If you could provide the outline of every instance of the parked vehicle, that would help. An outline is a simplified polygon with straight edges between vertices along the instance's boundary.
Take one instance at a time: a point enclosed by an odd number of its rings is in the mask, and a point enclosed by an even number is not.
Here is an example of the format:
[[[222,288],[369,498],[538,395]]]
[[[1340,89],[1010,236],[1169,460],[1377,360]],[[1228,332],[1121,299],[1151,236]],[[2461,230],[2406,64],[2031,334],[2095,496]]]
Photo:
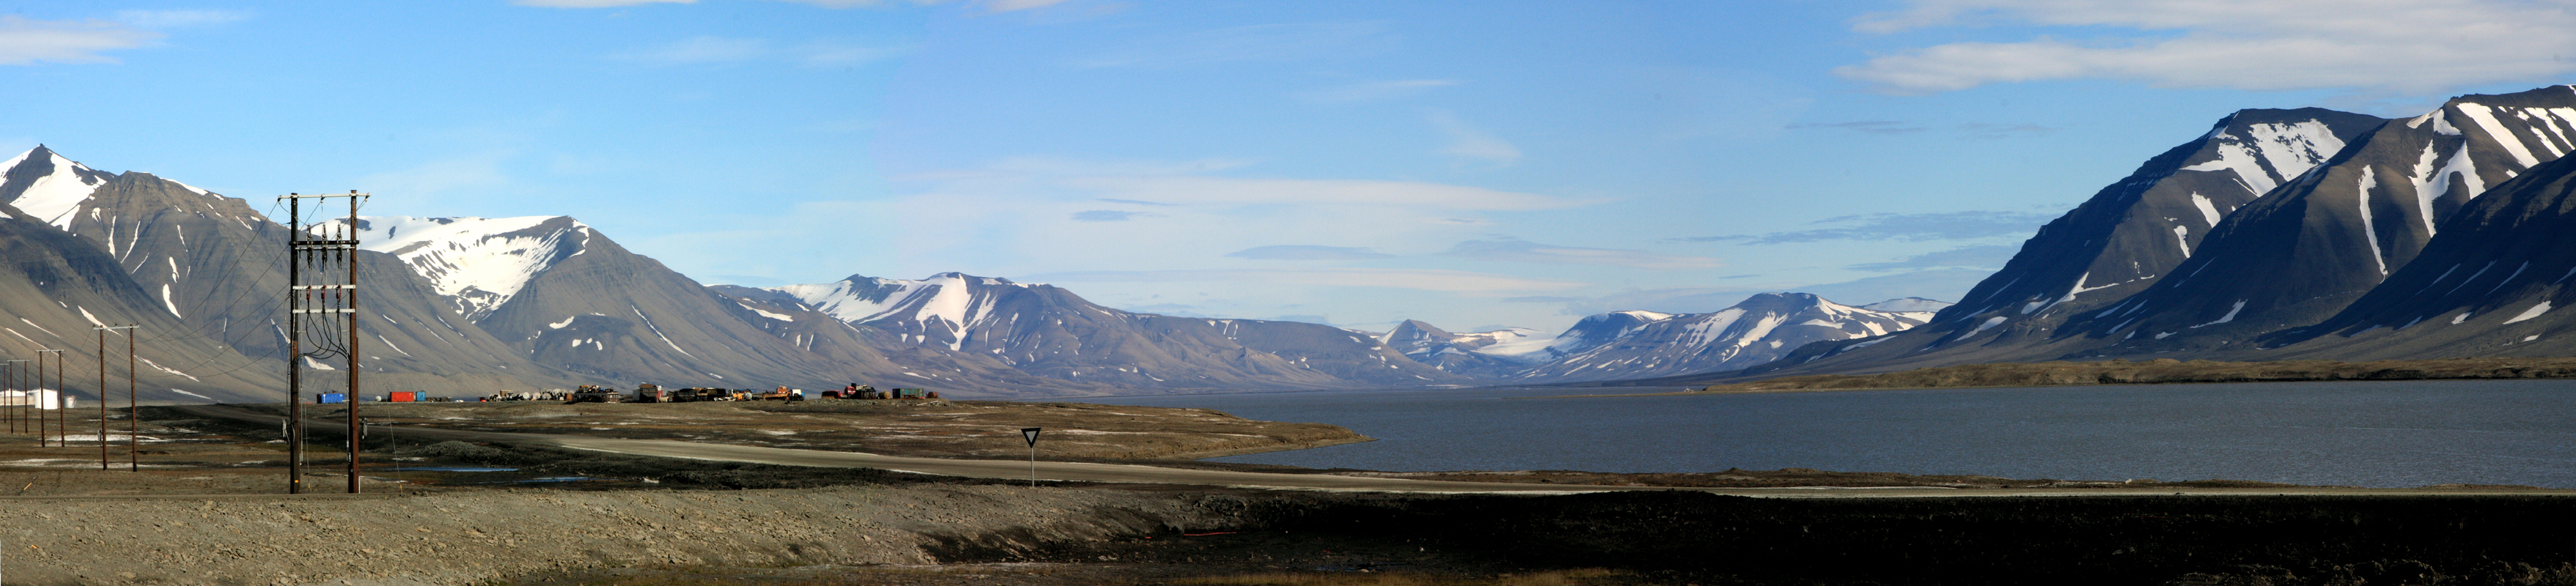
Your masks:
[[[599,402],[606,403],[612,403],[623,402],[625,397],[623,393],[615,389],[602,387],[594,385],[581,385],[571,395],[567,403]]]

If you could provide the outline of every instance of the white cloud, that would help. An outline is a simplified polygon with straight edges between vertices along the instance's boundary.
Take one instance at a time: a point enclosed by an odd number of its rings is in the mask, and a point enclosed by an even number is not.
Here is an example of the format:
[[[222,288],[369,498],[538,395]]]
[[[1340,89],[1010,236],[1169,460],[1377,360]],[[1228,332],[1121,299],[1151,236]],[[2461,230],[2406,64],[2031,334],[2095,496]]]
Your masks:
[[[986,3],[987,11],[992,12],[1006,12],[1041,8],[1062,3],[1068,0],[993,0]]]
[[[1139,38],[1122,48],[1075,60],[1073,66],[1088,68],[1119,67],[1165,67],[1235,62],[1289,62],[1373,53],[1392,48],[1391,28],[1382,22],[1347,22],[1343,23],[1294,23],[1239,26]]]
[[[120,10],[115,13],[115,21],[146,29],[160,29],[218,25],[241,21],[250,17],[247,13],[222,10]]]
[[[697,0],[512,0],[514,5],[560,8],[596,8],[619,7],[663,3],[691,4]]]
[[[1429,112],[1429,120],[1449,137],[1449,143],[1441,149],[1440,153],[1466,159],[1482,160],[1500,166],[1508,166],[1517,162],[1522,154],[1514,145],[1461,121],[1448,111],[1435,109]]]
[[[30,65],[41,62],[64,63],[117,63],[116,59],[97,54],[101,51],[145,47],[162,38],[160,33],[134,29],[131,25],[105,21],[51,21],[30,19],[15,15],[0,15],[0,65]]]
[[[904,53],[906,49],[862,45],[840,40],[817,40],[789,47],[780,47],[765,39],[698,36],[661,46],[615,54],[615,58],[658,65],[699,65],[729,63],[769,59],[787,60],[811,67],[855,66],[878,62]]]
[[[797,59],[807,66],[826,67],[863,65],[886,60],[906,53],[909,49],[901,48],[870,46],[840,41],[814,41],[796,48]]]
[[[1290,204],[1295,205],[1356,205],[1435,208],[1454,210],[1531,210],[1576,207],[1591,202],[1548,196],[1424,182],[1363,180],[1253,179],[1195,176],[1088,176],[1062,179],[1060,185],[1097,192],[1113,198],[1189,204],[1240,205]]]
[[[1283,268],[1279,269],[1236,269],[1062,272],[1031,275],[1019,280],[1057,282],[1204,282],[1237,283],[1247,282],[1352,287],[1379,287],[1451,292],[1549,291],[1586,287],[1587,283],[1450,270],[1422,269],[1323,268],[1319,269]]]
[[[1301,92],[1296,95],[1299,99],[1314,103],[1333,104],[1386,101],[1414,96],[1432,89],[1457,85],[1456,80],[1428,79],[1416,79],[1358,83]]]
[[[663,65],[684,65],[722,63],[749,60],[768,55],[771,50],[767,41],[762,39],[742,39],[711,36],[697,36],[664,46],[621,54],[619,58]]]
[[[1724,264],[1716,258],[1658,253],[1638,250],[1554,246],[1510,238],[1497,240],[1472,240],[1459,243],[1443,255],[1480,260],[1550,264],[1593,265],[1618,266],[1654,270],[1690,270],[1718,268]]]
[[[1908,50],[1835,69],[1835,73],[1899,94],[1958,90],[1994,83],[2087,78],[2131,79],[2159,86],[2258,90],[2345,89],[2368,92],[2441,93],[2472,85],[2522,81],[2541,82],[2576,70],[2564,57],[2576,53],[2576,14],[2566,2],[2538,0],[2291,0],[2256,2],[2196,0],[1911,0],[1909,10],[1863,16],[1854,26],[1863,32],[1890,33],[1929,27],[2012,24],[2048,27],[2083,27],[2088,36],[2098,29],[2130,29],[2129,37],[2077,42],[2043,35],[2023,42],[1960,42]]]

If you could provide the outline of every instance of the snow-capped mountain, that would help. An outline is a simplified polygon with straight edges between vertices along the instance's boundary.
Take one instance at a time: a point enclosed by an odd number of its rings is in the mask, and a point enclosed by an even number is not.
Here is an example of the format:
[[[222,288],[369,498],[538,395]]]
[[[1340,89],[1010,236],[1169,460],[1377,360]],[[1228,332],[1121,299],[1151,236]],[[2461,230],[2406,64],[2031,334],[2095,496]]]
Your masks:
[[[79,208],[102,186],[114,178],[115,174],[97,171],[66,158],[44,146],[40,145],[1,164],[0,169],[6,169],[5,181],[0,181],[0,194],[7,194],[7,202],[27,217],[36,221],[67,229]]]
[[[2351,359],[2483,356],[2567,356],[2576,352],[2576,312],[2562,311],[2576,300],[2576,248],[2565,245],[2576,226],[2576,158],[2562,157],[2527,169],[2470,203],[2445,222],[2418,254],[2361,298],[2317,325],[2267,334],[2260,342],[2286,357],[2328,356]]]
[[[1756,295],[1726,309],[1711,313],[1673,314],[1639,311],[1616,312],[1587,317],[1553,340],[1546,348],[1550,360],[1515,374],[1519,379],[1554,382],[1646,378],[1743,368],[1769,362],[1813,341],[1865,339],[1909,329],[1924,323],[1922,312],[1887,312],[1839,304],[1806,293],[1771,293]]]
[[[2206,252],[2174,267],[2172,277],[2102,310],[2073,316],[2059,335],[2108,341],[2103,353],[2212,349],[2241,344],[2265,332],[2314,324],[2335,314],[2411,261],[2438,232],[2437,227],[2487,189],[2576,146],[2576,86],[2554,86],[2514,94],[2460,96],[2424,116],[2386,122],[2319,167],[2237,213],[2205,242]]]
[[[2019,352],[2044,340],[2075,313],[2103,307],[2151,286],[2204,247],[2203,240],[2233,212],[2331,159],[2345,145],[2385,122],[2381,118],[2309,107],[2295,110],[2248,109],[2226,116],[2201,135],[2151,158],[2123,179],[2104,187],[2081,205],[2042,227],[2001,270],[1984,280],[1938,318],[1879,347],[1844,358],[1849,361],[1950,363],[1987,360],[1999,352]]]
[[[2057,231],[2105,224],[2110,220],[2068,223],[2107,202],[2101,195],[2040,232],[2006,268],[1972,290],[1964,303],[1940,314],[1933,323],[1878,345],[1823,344],[1745,374],[1875,371],[1979,362],[2022,361],[2141,355],[2237,360],[2397,356],[2313,336],[2319,327],[2340,332],[2384,324],[2386,316],[2358,317],[2355,301],[2373,295],[2413,296],[2420,292],[2382,293],[2418,259],[2481,194],[2576,148],[2576,86],[2552,86],[2513,94],[2460,96],[2421,116],[2381,122],[2346,140],[2344,148],[2233,212],[2218,209],[2221,220],[2189,248],[2137,245],[2112,248],[2096,261],[2155,267],[2157,257],[2180,258],[2151,279],[2097,291],[2102,273],[2093,271],[2059,294],[2003,294],[2038,276],[2031,268],[2092,237],[2068,236]],[[2502,267],[2481,275],[2475,263],[2451,279],[2529,278]],[[2408,356],[2401,348],[2434,348],[2392,341],[2404,336],[2373,334],[2392,343],[2382,349]],[[2534,235],[2514,246],[2551,246]],[[2419,278],[2437,282],[2445,266]],[[2256,350],[2301,340],[2312,340],[2276,350]],[[2201,160],[2185,167],[2228,167]],[[2139,215],[2180,216],[2153,210]]]
[[[562,260],[581,254],[592,233],[591,227],[566,216],[537,216],[502,218],[454,217],[450,218],[382,217],[360,216],[355,233],[364,249],[394,255],[431,283],[438,294],[448,299],[468,320],[479,320],[505,303],[535,277]],[[346,220],[331,220],[312,229],[347,233]]]
[[[1859,307],[1838,304],[1804,292],[1757,294],[1728,309],[1702,314],[1678,314],[1633,310],[1590,315],[1553,337],[1523,327],[1468,334],[1452,334],[1425,322],[1406,320],[1378,338],[1416,361],[1450,372],[1523,383],[1546,383],[1644,378],[1741,368],[1770,361],[1812,341],[1868,338],[1908,329],[1925,322],[1949,303],[1919,298],[1894,299]]]
[[[1553,338],[1531,328],[1510,328],[1488,332],[1452,333],[1418,320],[1405,320],[1377,339],[1415,361],[1444,371],[1472,376],[1502,378],[1526,368],[1534,361],[1546,358],[1546,343]]]
[[[761,289],[721,286],[714,289],[758,310],[791,316],[798,311],[815,311],[861,329],[887,333],[914,352],[948,352],[994,360],[1020,372],[1080,386],[1105,385],[1152,388],[1403,386],[1463,382],[1465,378],[1414,362],[1374,338],[1323,325],[1277,321],[1193,318],[1134,313],[1096,305],[1058,287],[946,272],[920,281],[854,276],[836,282]]]

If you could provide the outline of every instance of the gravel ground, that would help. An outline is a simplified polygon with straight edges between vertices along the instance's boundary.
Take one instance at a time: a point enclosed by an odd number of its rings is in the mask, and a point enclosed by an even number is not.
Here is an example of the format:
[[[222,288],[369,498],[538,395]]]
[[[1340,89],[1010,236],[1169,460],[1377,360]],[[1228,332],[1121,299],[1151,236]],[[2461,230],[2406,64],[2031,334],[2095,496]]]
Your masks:
[[[1165,533],[1224,523],[1189,495],[985,485],[959,486],[843,487],[803,490],[699,491],[567,491],[521,489],[382,496],[124,497],[23,499],[0,511],[0,569],[12,584],[472,584],[557,572],[637,567],[761,567],[938,563],[928,548],[970,539],[985,548],[1002,550]]]

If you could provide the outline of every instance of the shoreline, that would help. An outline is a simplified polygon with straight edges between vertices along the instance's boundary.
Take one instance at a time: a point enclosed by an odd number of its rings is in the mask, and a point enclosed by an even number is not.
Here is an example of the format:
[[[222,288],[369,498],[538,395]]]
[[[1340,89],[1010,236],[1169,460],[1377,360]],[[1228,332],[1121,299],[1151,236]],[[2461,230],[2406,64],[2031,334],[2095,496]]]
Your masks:
[[[2576,357],[2549,358],[2474,358],[2348,362],[2321,360],[2245,362],[2162,359],[2134,362],[2118,359],[2096,362],[1993,363],[1923,368],[1898,372],[1855,375],[1801,375],[1749,382],[1712,385],[1699,389],[1672,392],[1549,396],[1535,398],[1636,397],[1872,390],[1916,390],[2192,384],[2325,382],[2378,382],[2576,379]]]

